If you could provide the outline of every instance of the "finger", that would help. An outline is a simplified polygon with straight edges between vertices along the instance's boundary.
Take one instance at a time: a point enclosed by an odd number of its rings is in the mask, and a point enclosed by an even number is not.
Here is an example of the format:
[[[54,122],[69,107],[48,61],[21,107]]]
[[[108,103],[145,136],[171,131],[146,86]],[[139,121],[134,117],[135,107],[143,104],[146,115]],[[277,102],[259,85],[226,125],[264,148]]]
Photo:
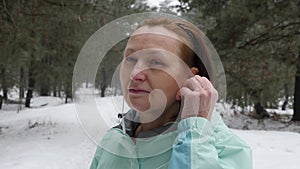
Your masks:
[[[200,84],[203,89],[208,89],[213,87],[212,83],[205,77],[202,77],[198,75],[196,75],[195,78]]]
[[[184,87],[188,87],[189,88],[193,91],[197,91],[201,90],[201,86],[195,77],[193,77],[188,79],[187,79],[184,85]]]
[[[188,93],[192,93],[192,90],[190,88],[186,87],[182,87],[179,91],[180,91],[180,95],[182,96],[186,96],[190,94]]]
[[[177,98],[175,99],[179,101],[180,100],[181,100],[182,97],[188,95],[188,93],[191,93],[193,91],[187,87],[183,87],[181,88],[179,89],[181,90],[178,90],[175,97]]]
[[[182,107],[181,108],[181,118],[183,119],[189,117],[193,117],[197,116],[197,115],[199,108],[199,104],[200,100],[199,99],[198,92],[195,92],[190,89],[186,87],[184,87],[180,89],[180,91],[182,98],[182,102],[181,106],[184,106]]]

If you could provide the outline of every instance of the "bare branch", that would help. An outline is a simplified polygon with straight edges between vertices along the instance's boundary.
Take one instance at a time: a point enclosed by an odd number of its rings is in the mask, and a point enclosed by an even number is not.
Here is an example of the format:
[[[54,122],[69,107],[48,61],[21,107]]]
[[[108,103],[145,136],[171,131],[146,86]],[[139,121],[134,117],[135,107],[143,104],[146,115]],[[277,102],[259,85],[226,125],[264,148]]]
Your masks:
[[[61,3],[53,2],[50,0],[42,0],[45,2],[51,5],[58,6],[63,8],[67,6],[81,6],[81,4],[67,4],[62,0]]]
[[[291,26],[300,25],[300,22],[291,22],[287,24],[277,24],[272,27],[266,31],[264,32],[252,39],[239,46],[238,45],[238,49],[240,49],[244,48],[248,46],[254,46],[260,42],[272,39],[274,38],[270,38],[269,35],[273,32],[277,30],[278,30],[282,29],[280,30],[286,29],[286,28]],[[284,38],[286,37],[290,37],[286,35],[282,36],[277,36],[280,37]],[[298,34],[297,31],[294,35]]]
[[[36,13],[30,12],[32,13],[27,13],[23,11],[20,11],[20,13],[26,16],[35,16],[33,17],[38,16],[48,16],[48,14],[44,13]]]
[[[11,21],[16,29],[16,27],[17,27],[15,23],[15,20],[14,19],[7,8],[6,3],[6,2],[7,1],[3,0],[3,6],[8,16],[10,17]]]

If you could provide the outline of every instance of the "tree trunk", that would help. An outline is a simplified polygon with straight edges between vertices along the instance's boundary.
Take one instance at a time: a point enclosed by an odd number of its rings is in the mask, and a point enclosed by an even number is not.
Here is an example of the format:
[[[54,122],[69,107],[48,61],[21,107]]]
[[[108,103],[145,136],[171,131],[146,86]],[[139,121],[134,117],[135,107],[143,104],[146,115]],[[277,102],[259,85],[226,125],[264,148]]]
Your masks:
[[[2,104],[3,102],[2,95],[0,95],[0,109],[2,109]]]
[[[35,82],[33,78],[29,78],[29,83],[27,92],[25,102],[25,107],[30,107],[30,102],[33,95],[33,91],[34,85]]]
[[[71,98],[72,100],[72,84],[71,84],[68,82],[66,82],[65,95],[66,95],[65,98],[65,103],[68,103],[68,98]]]
[[[29,70],[28,82],[28,86],[25,102],[25,107],[30,107],[30,102],[33,95],[33,90],[35,85],[34,72],[34,68],[33,61],[32,59],[31,64]]]
[[[105,93],[106,85],[101,85],[101,89],[100,87],[101,93],[101,97],[105,97]]]
[[[256,113],[260,119],[261,118],[269,117],[269,115],[265,109],[262,105],[260,101],[256,103],[255,102],[254,108],[256,112]]]
[[[285,100],[282,106],[282,110],[286,110],[286,107],[288,103],[288,86],[286,82],[284,85],[285,96]]]
[[[294,112],[293,116],[292,121],[300,121],[300,51],[298,54],[298,55],[297,72],[296,70],[295,80],[294,97],[294,101],[293,108]]]
[[[4,88],[3,89],[3,99],[7,100],[8,98],[8,93],[7,95],[8,91],[7,87],[6,87]]]
[[[40,89],[40,95],[43,96],[49,96],[50,94],[50,90],[48,85],[44,84],[43,84]]]
[[[105,90],[107,86],[106,81],[106,76],[105,71],[103,68],[101,74],[102,72],[102,82],[100,83],[101,97],[105,97]]]
[[[68,102],[68,96],[66,94],[65,99],[65,104],[69,103]]]
[[[20,68],[20,72],[19,87],[19,97],[20,99],[24,98],[24,82],[23,84],[24,80],[24,68],[22,67]]]
[[[53,96],[56,97],[57,97],[57,92],[56,85],[54,85],[53,88]]]
[[[59,84],[58,87],[58,92],[57,90],[58,96],[60,99],[61,97],[61,84]]]
[[[7,93],[8,93],[7,85],[6,80],[6,70],[4,66],[1,68],[1,74],[0,72],[1,77],[1,81],[3,93],[3,99],[5,99],[5,101],[8,97]]]
[[[67,89],[65,99],[65,103],[68,103],[68,98],[72,99],[72,94],[71,90]]]

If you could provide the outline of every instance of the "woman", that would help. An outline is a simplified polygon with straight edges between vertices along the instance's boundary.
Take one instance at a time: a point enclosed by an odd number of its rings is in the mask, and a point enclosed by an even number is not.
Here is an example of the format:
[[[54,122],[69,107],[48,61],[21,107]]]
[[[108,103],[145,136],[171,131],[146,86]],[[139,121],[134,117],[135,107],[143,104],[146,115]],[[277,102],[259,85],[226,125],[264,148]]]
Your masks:
[[[149,19],[142,22],[138,28],[128,40],[124,53],[124,58],[121,65],[120,76],[124,98],[131,109],[126,115],[122,123],[108,131],[99,145],[91,165],[89,169],[111,168],[109,169],[130,168],[135,169],[139,168],[144,169],[162,168],[177,169],[193,169],[197,168],[210,169],[228,168],[233,169],[252,169],[251,150],[248,145],[230,131],[217,113],[214,113],[214,107],[219,95],[213,85],[215,78],[209,49],[205,44],[201,33],[195,26],[187,22],[162,18],[160,19]],[[216,125],[210,125],[213,120],[217,120]]]

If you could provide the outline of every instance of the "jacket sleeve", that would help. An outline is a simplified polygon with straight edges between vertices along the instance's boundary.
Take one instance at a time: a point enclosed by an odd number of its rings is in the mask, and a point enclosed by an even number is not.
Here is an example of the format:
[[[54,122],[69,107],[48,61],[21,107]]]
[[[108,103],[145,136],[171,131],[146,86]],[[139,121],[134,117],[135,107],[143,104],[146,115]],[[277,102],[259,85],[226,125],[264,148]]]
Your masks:
[[[181,168],[190,169],[248,169],[252,169],[252,156],[250,147],[242,140],[229,130],[222,120],[218,114],[217,116],[217,123],[215,128],[211,127],[207,119],[199,117],[192,117],[181,120],[178,125],[178,134],[174,144],[172,153],[171,158],[169,164],[169,169],[183,169]]]
[[[138,164],[135,158],[127,157],[122,156],[122,152],[121,154],[119,154],[116,152],[112,151],[108,151],[104,148],[98,145],[97,148],[96,152],[92,161],[90,165],[90,169],[104,169],[108,168],[110,169],[129,168],[137,168]],[[112,140],[116,141],[116,139],[112,139],[108,136],[116,136],[114,135],[118,132],[111,133],[111,132],[104,137],[101,142],[105,139],[106,140],[104,141],[109,141],[113,143],[108,146],[115,145],[116,149],[114,150],[117,150],[124,151],[125,149],[121,147],[124,145],[120,144],[114,144],[115,142],[110,141]],[[106,143],[103,144],[107,144],[107,142]],[[120,140],[123,141],[125,140]]]
[[[102,152],[102,147],[101,149],[98,145],[97,148],[97,149],[93,159],[90,165],[90,168],[88,169],[97,169],[99,162]]]

